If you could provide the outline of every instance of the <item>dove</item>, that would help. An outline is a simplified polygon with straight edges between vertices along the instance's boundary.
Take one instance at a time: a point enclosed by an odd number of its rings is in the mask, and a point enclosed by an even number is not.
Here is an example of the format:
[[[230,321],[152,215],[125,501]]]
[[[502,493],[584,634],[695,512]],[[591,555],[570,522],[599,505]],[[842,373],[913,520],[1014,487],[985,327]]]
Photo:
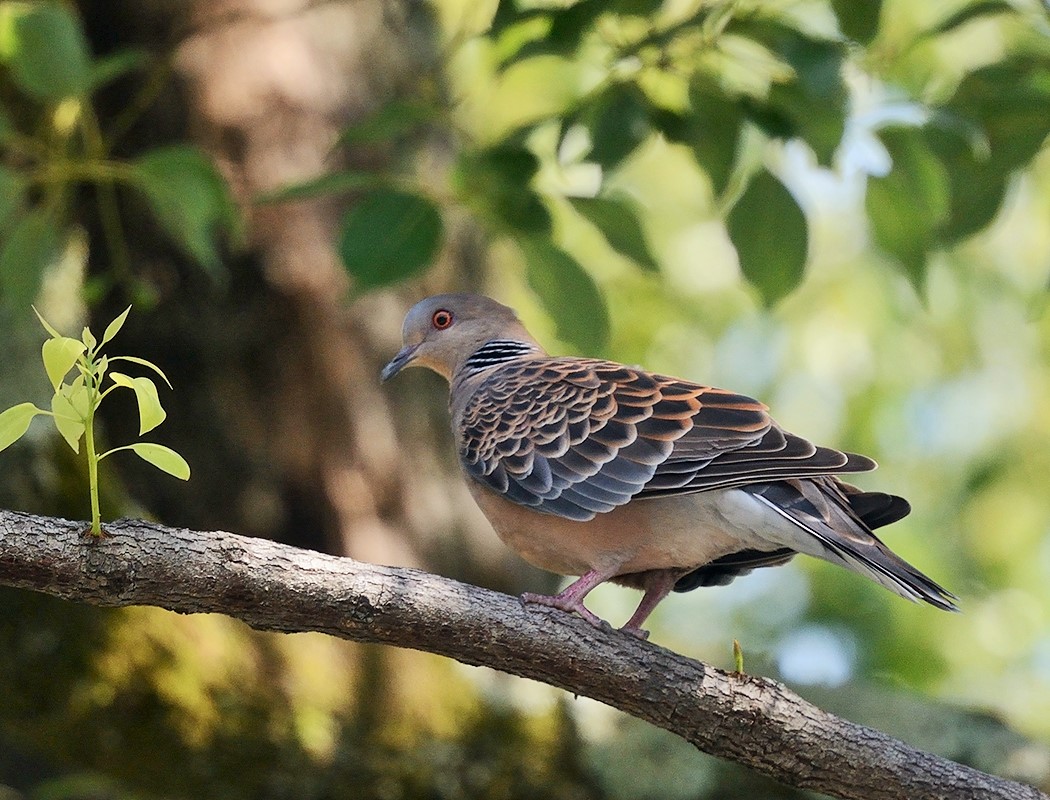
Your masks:
[[[725,584],[755,569],[784,564],[800,553],[843,566],[908,599],[955,612],[957,598],[893,552],[872,532],[909,514],[909,502],[896,495],[858,489],[838,476],[869,471],[877,466],[871,458],[816,445],[777,426],[763,403],[741,394],[601,359],[549,355],[508,306],[478,294],[442,294],[423,299],[408,311],[403,324],[403,347],[380,373],[384,382],[409,366],[429,368],[448,380],[451,425],[460,464],[471,494],[499,537],[528,562],[547,571],[578,578],[557,595],[523,594],[522,601],[576,613],[596,627],[611,627],[583,604],[590,590],[607,581],[643,591],[641,602],[621,630],[646,639],[644,625],[655,607],[671,592]]]

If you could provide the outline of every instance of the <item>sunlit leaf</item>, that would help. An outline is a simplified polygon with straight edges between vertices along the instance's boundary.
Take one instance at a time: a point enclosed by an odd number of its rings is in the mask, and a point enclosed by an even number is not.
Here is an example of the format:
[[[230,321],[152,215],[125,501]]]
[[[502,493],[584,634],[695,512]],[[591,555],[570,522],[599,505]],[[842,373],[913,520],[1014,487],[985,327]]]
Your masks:
[[[182,480],[188,480],[190,476],[190,467],[182,456],[170,448],[158,444],[140,442],[113,449],[105,453],[101,458],[122,450],[130,450],[134,452],[141,458],[154,466],[171,475]]]
[[[227,185],[209,158],[196,148],[185,145],[171,145],[150,150],[132,162],[134,183],[145,196],[156,219],[171,238],[200,264],[215,274],[222,268],[218,240],[222,233],[233,231],[236,221],[236,212]]]
[[[523,238],[518,243],[526,261],[526,276],[528,283],[556,324],[558,338],[572,344],[585,354],[595,354],[604,348],[608,340],[609,324],[605,302],[596,284],[575,258],[542,236]]]
[[[64,387],[54,393],[51,402],[52,418],[57,429],[74,453],[79,453],[79,442],[85,431],[84,415],[77,410],[70,398],[78,399],[78,405],[86,405],[86,390],[81,383],[79,389]]]
[[[162,370],[155,364],[145,359],[134,356],[114,356],[109,359],[110,362],[122,361],[136,364],[147,368],[153,371],[164,380],[167,385],[172,389],[172,385]]]
[[[1011,4],[1002,0],[979,0],[963,7],[921,34],[920,39],[944,34],[982,17],[992,16],[1006,13],[1017,14],[1017,9]]]
[[[5,449],[20,438],[27,430],[32,420],[35,416],[44,412],[31,403],[25,402],[12,407],[0,413],[0,450]]]
[[[33,310],[42,325],[52,338],[60,338],[63,336],[57,330],[46,321],[36,308],[34,305]]]
[[[63,379],[86,349],[84,343],[78,340],[67,337],[60,337],[47,339],[42,346],[42,359],[53,389],[57,390]]]
[[[936,242],[935,232],[947,215],[949,197],[948,180],[943,166],[928,147],[922,129],[916,128],[894,127],[881,130],[878,135],[892,158],[892,169],[885,177],[870,177],[866,197],[866,206],[875,243],[898,259],[915,286],[921,286],[925,275],[926,255]]]
[[[61,250],[61,234],[48,213],[40,209],[35,209],[20,216],[9,231],[0,245],[0,296],[12,307],[21,307],[30,304],[38,293],[44,270],[56,260]]]
[[[442,242],[444,230],[440,212],[433,202],[422,196],[389,189],[379,189],[362,197],[344,217],[339,243],[339,252],[345,267],[354,278],[358,288],[368,289],[399,281],[427,267],[435,257]]]
[[[657,270],[658,264],[651,251],[637,213],[632,203],[624,198],[605,197],[601,198],[587,198],[569,197],[569,201],[581,215],[600,230],[612,248],[646,269]]]
[[[0,5],[0,58],[8,62],[12,78],[23,91],[38,99],[54,102],[86,92],[90,88],[91,72],[90,49],[77,19],[71,9],[57,2],[28,3],[22,2],[5,2]]]
[[[125,310],[108,325],[104,332],[101,344],[104,345],[110,341],[118,334],[129,314],[131,308],[130,304]]]
[[[155,383],[148,377],[131,377],[119,372],[110,372],[110,378],[116,385],[129,388],[134,391],[137,400],[140,422],[139,434],[141,435],[155,428],[163,422],[167,413],[163,410]]]
[[[766,304],[773,304],[791,291],[801,282],[806,264],[808,247],[808,228],[805,216],[795,199],[779,179],[764,169],[754,177],[741,197],[729,213],[726,222],[729,235],[737,252],[741,270],[748,282],[757,288]]]

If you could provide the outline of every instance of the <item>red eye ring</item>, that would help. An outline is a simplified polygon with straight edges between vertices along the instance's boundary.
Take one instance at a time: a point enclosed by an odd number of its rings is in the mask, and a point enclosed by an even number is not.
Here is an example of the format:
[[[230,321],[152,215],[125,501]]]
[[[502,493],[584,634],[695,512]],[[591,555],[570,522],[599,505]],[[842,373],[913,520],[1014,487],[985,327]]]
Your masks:
[[[452,325],[453,321],[453,313],[444,309],[440,309],[435,311],[432,317],[432,324],[435,329],[442,330],[446,329]]]

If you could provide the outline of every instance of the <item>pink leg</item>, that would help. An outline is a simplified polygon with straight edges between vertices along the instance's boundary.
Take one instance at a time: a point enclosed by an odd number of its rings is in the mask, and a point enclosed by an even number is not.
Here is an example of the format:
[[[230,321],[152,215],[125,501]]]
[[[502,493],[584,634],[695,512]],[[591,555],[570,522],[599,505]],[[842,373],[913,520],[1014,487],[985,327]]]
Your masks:
[[[583,603],[584,598],[593,589],[616,574],[617,569],[610,570],[590,570],[557,595],[545,595],[530,593],[521,594],[521,600],[525,603],[537,604],[556,608],[569,612],[576,612],[596,628],[609,629],[609,625],[586,608]]]
[[[681,571],[667,570],[651,572],[647,578],[643,597],[635,612],[621,630],[636,636],[644,640],[648,638],[649,632],[640,627],[659,603],[668,595],[681,575]]]

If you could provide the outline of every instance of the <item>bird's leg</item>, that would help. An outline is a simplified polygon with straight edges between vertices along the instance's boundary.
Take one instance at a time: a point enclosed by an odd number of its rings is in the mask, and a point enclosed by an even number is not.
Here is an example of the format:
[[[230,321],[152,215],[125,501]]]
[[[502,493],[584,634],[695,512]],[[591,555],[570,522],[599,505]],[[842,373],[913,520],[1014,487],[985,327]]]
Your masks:
[[[587,572],[557,595],[544,595],[527,592],[521,595],[522,602],[543,605],[560,609],[564,611],[577,613],[596,628],[609,629],[609,625],[584,606],[583,601],[587,594],[593,589],[616,574],[618,569],[614,568],[605,570],[593,569]]]
[[[669,594],[682,572],[675,570],[657,570],[647,574],[644,589],[644,594],[635,612],[621,630],[643,639],[647,639],[649,635],[648,631],[641,628],[641,626],[659,603]]]

